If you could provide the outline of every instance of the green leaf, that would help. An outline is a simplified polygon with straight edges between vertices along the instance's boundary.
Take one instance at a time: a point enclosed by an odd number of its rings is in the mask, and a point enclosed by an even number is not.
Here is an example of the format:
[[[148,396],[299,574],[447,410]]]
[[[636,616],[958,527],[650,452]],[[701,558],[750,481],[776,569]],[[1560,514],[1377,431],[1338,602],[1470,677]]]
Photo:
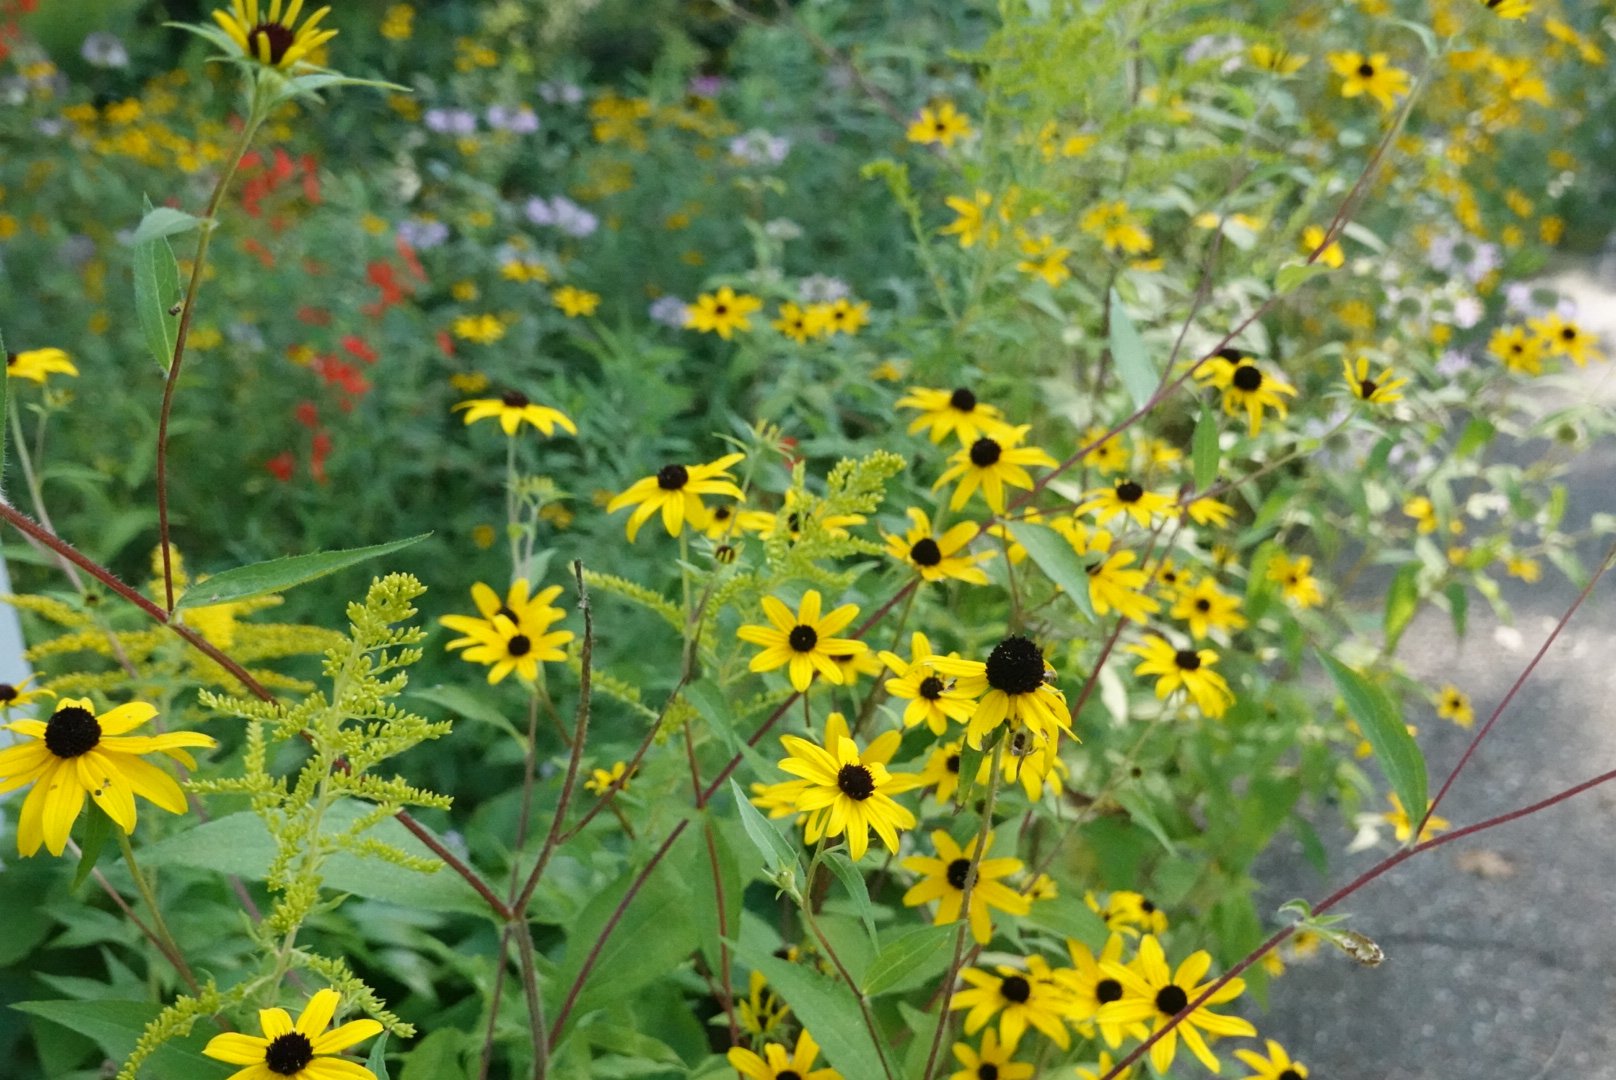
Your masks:
[[[179,321],[178,313],[170,314],[171,309],[181,301],[178,266],[169,243],[162,232],[133,246],[134,297],[136,310],[149,353],[166,374],[171,366],[177,338]],[[148,215],[154,213],[148,200],[146,204]]]
[[[807,968],[772,956],[748,957],[749,962],[764,975],[768,982],[820,1045],[829,1065],[846,1077],[880,1077],[886,1074],[882,1057],[865,1024],[858,1002],[844,984]]]
[[[0,484],[3,484],[8,433],[7,418],[9,414],[8,396],[9,392],[9,376],[0,380]],[[5,357],[7,353],[5,347],[3,334],[0,334],[0,357]]]
[[[1067,539],[1050,527],[1026,520],[1011,520],[1007,524],[1012,536],[1026,551],[1034,563],[1071,598],[1081,613],[1091,622],[1096,621],[1089,590],[1089,577],[1086,565]]]
[[[957,936],[959,923],[925,927],[902,936],[881,950],[866,971],[861,990],[867,996],[914,989],[944,972],[952,961],[952,948]]]
[[[1144,828],[1156,838],[1170,854],[1177,854],[1176,846],[1156,816],[1143,792],[1134,787],[1125,787],[1115,792],[1113,797],[1127,811],[1134,822]]]
[[[1423,755],[1401,716],[1384,694],[1359,674],[1322,650],[1315,650],[1373,751],[1375,757],[1413,822],[1417,822],[1425,811],[1427,804],[1428,778]]]
[[[879,950],[881,946],[874,918],[874,911],[864,878],[850,858],[839,851],[826,852],[823,860],[841,881],[849,896],[853,901],[868,932],[873,948]]]
[[[1117,290],[1111,289],[1109,301],[1110,347],[1119,378],[1129,393],[1136,408],[1141,409],[1152,399],[1160,383],[1160,374],[1147,355],[1144,342],[1127,314]]]
[[[86,809],[86,822],[81,841],[81,856],[70,888],[75,892],[93,870],[111,833],[113,822],[95,801],[91,800]]]
[[[465,1033],[453,1027],[442,1027],[430,1033],[413,1047],[404,1058],[400,1080],[464,1080],[466,1073],[464,1065]]]
[[[1053,899],[1034,901],[1025,922],[1060,935],[1080,941],[1097,950],[1103,947],[1109,935],[1109,931],[1103,918],[1078,898],[1063,890],[1061,895]]]
[[[1400,637],[1418,611],[1419,601],[1418,577],[1420,569],[1419,562],[1406,563],[1397,570],[1389,586],[1384,613],[1385,648],[1388,654],[1394,651]]]
[[[1217,478],[1220,464],[1219,427],[1215,412],[1207,402],[1203,400],[1200,415],[1193,433],[1193,469],[1195,486],[1198,492],[1204,493],[1213,486]]]
[[[190,231],[197,228],[205,220],[168,206],[151,208],[148,200],[146,213],[129,242],[137,246],[153,240]]]
[[[959,807],[969,806],[984,758],[990,753],[990,744],[986,744],[981,748],[972,748],[967,740],[961,742],[958,780],[953,799],[954,804]]]
[[[664,1042],[628,1027],[606,1023],[598,1023],[579,1028],[579,1034],[592,1046],[621,1055],[677,1067],[680,1072],[685,1072],[684,1062],[676,1052]]]
[[[1280,268],[1276,276],[1274,291],[1277,296],[1288,295],[1313,278],[1330,273],[1332,268],[1320,260],[1309,264],[1292,264]]]
[[[638,990],[677,969],[698,946],[691,908],[691,893],[670,866],[663,864],[643,883],[605,939],[570,1015],[574,1023],[594,1010],[630,999]],[[559,999],[575,981],[589,953],[605,932],[607,923],[640,873],[631,868],[587,903],[567,935],[567,952],[556,979],[545,988]]]
[[[388,1036],[387,1032],[383,1031],[373,1044],[366,1062],[366,1067],[374,1076],[376,1080],[391,1080],[385,1057],[385,1053]]]
[[[1496,426],[1482,417],[1472,417],[1467,423],[1453,452],[1454,458],[1462,458],[1487,445],[1496,433]]]
[[[507,733],[520,745],[526,746],[526,733],[518,730],[496,705],[478,692],[463,687],[440,685],[408,691],[407,696],[436,704],[471,720],[489,724]]]
[[[163,1008],[155,1003],[121,1000],[72,1001],[64,1000],[14,1002],[11,1008],[46,1019],[94,1040],[108,1058],[121,1062],[132,1053],[146,1026],[160,1014]],[[223,1080],[240,1068],[204,1056],[201,1052],[210,1035],[218,1032],[205,1020],[200,1020],[190,1035],[167,1041],[152,1054],[142,1075],[152,1078],[184,1077],[188,1080]]]
[[[397,551],[426,539],[432,533],[425,533],[414,537],[368,547],[287,557],[224,571],[192,586],[177,602],[176,610],[239,601],[285,590],[371,559]]]
[[[771,874],[777,877],[783,871],[789,869],[794,881],[799,864],[798,854],[795,846],[785,839],[752,804],[736,781],[732,777],[729,782],[738,807],[742,824],[753,843],[759,850]]]

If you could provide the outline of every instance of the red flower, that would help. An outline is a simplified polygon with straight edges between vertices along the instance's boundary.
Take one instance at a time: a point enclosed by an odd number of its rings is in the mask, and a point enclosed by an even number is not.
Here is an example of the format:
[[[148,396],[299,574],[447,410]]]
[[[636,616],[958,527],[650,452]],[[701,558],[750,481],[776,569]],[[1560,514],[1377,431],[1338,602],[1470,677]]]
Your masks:
[[[308,305],[304,305],[299,308],[296,316],[299,321],[309,325],[326,326],[331,323],[331,315],[329,311]]]
[[[304,196],[309,203],[318,204],[322,201],[320,185],[315,160],[312,155],[305,154],[300,160],[300,164],[303,171],[302,182]]]
[[[311,472],[316,481],[320,483],[326,483],[328,479],[325,468],[325,462],[332,450],[333,445],[331,437],[327,432],[317,432],[312,441],[311,458],[310,462]]]
[[[310,366],[328,385],[339,385],[345,393],[362,397],[373,385],[361,375],[359,369],[332,356],[318,356]]]
[[[275,264],[275,258],[273,254],[264,244],[254,237],[248,237],[242,241],[242,248],[247,252],[256,256],[266,268],[273,268]]]
[[[318,410],[314,402],[305,400],[295,408],[294,414],[298,422],[311,429],[318,428]]]
[[[378,302],[363,305],[361,309],[364,313],[372,317],[379,317],[390,306],[402,303],[406,292],[413,291],[413,286],[399,281],[393,264],[380,260],[375,260],[367,265],[367,280],[381,290],[381,296]]]
[[[344,336],[341,340],[341,345],[346,351],[357,359],[368,364],[374,363],[380,355],[357,335],[350,334]]]
[[[453,358],[455,355],[455,349],[453,341],[448,331],[439,329],[436,336],[437,343],[446,357]]]
[[[417,280],[424,282],[428,280],[423,267],[411,246],[401,237],[396,237],[396,247],[400,256],[406,263],[411,273]]]
[[[284,451],[265,462],[266,469],[282,482],[289,482],[293,474],[295,463],[293,455],[288,451]]]

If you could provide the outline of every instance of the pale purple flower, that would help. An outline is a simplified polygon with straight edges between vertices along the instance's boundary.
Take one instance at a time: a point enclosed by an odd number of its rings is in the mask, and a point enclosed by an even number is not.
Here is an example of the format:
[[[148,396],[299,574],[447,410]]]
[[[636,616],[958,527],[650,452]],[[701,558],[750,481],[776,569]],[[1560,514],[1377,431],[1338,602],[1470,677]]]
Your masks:
[[[95,31],[86,36],[81,46],[81,56],[93,66],[104,68],[121,68],[129,65],[129,54],[123,42],[115,35],[106,31]]]
[[[1232,35],[1205,35],[1197,39],[1186,48],[1183,59],[1187,62],[1193,63],[1205,60],[1219,59],[1224,60],[1219,69],[1222,74],[1229,74],[1241,68],[1246,43],[1240,36]]]
[[[524,104],[512,107],[496,104],[489,107],[486,112],[486,119],[490,129],[506,131],[515,134],[532,134],[540,129],[540,120],[531,108]]]
[[[798,295],[804,303],[832,303],[852,295],[848,285],[838,279],[820,274],[815,274],[801,279],[798,285]]]
[[[525,213],[531,223],[541,226],[552,226],[571,236],[583,238],[590,235],[599,227],[598,217],[564,196],[556,195],[547,200],[542,197],[535,197],[529,200],[525,207]]]
[[[52,118],[40,117],[35,120],[33,125],[36,131],[47,137],[55,137],[61,134],[64,126],[62,121],[58,118]]]
[[[650,305],[649,315],[652,320],[675,329],[684,328],[688,314],[688,306],[677,296],[662,296]]]
[[[1561,297],[1558,301],[1555,308],[1556,312],[1563,320],[1575,320],[1578,312],[1578,306],[1575,301],[1567,297]]]
[[[525,214],[532,224],[540,226],[551,226],[555,224],[555,215],[548,201],[542,197],[534,197],[525,204]]]
[[[705,75],[692,78],[689,82],[687,88],[689,94],[696,97],[708,99],[716,97],[722,90],[725,84],[725,80],[719,76]]]
[[[734,138],[729,143],[729,153],[749,165],[762,167],[781,164],[790,150],[791,139],[781,136],[775,136],[760,127]]]
[[[1449,377],[1456,376],[1469,369],[1472,365],[1470,359],[1462,350],[1446,350],[1435,364],[1435,369],[1438,374]]]
[[[1478,298],[1466,296],[1455,301],[1453,307],[1453,314],[1454,324],[1462,329],[1468,329],[1476,325],[1483,316],[1485,309],[1483,304]]]
[[[470,135],[476,132],[478,124],[475,114],[463,109],[448,109],[434,108],[425,113],[423,121],[427,128],[437,133],[459,135]]]
[[[428,250],[439,246],[447,240],[449,233],[448,225],[438,221],[416,218],[411,218],[400,223],[397,230],[397,237],[416,251]]]
[[[584,93],[580,87],[570,82],[558,81],[548,81],[538,84],[537,91],[540,97],[548,103],[554,104],[575,105],[583,101]]]

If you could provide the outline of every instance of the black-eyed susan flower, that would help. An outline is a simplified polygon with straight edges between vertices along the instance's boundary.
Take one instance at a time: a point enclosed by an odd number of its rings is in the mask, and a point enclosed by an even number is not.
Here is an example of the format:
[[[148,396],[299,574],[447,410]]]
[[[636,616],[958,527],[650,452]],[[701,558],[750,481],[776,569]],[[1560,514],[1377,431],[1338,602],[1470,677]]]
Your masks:
[[[1479,0],[1482,4],[1500,18],[1508,20],[1522,20],[1535,8],[1531,0]]]
[[[1442,718],[1451,720],[1460,727],[1467,729],[1474,725],[1475,715],[1469,697],[1457,687],[1450,684],[1442,687],[1438,695],[1436,703],[1437,715]]]
[[[1255,1072],[1242,1080],[1307,1080],[1308,1068],[1300,1062],[1292,1059],[1277,1041],[1269,1039],[1265,1040],[1268,1053],[1266,1057],[1252,1050],[1235,1050],[1235,1056]]]
[[[1207,1046],[1202,1032],[1217,1036],[1255,1036],[1256,1030],[1247,1020],[1211,1012],[1210,1006],[1233,1000],[1245,990],[1244,980],[1235,977],[1210,996],[1206,1002],[1185,1014],[1186,1007],[1208,988],[1202,981],[1211,967],[1212,957],[1204,950],[1192,954],[1174,972],[1169,969],[1161,946],[1155,935],[1144,936],[1134,966],[1111,961],[1101,963],[1102,971],[1123,984],[1123,998],[1103,1006],[1095,1016],[1099,1021],[1129,1024],[1152,1021],[1153,1032],[1161,1032],[1169,1020],[1184,1014],[1178,1026],[1165,1031],[1149,1052],[1156,1071],[1164,1073],[1172,1066],[1179,1036],[1207,1069],[1217,1073],[1220,1063]]]
[[[1309,60],[1309,56],[1292,54],[1282,46],[1276,47],[1261,43],[1250,45],[1249,54],[1253,66],[1280,76],[1288,76],[1300,70]]]
[[[1165,933],[1168,927],[1167,915],[1147,897],[1140,893],[1130,890],[1117,890],[1108,897],[1107,906],[1112,918],[1127,926],[1135,927],[1142,931],[1159,935]]]
[[[1043,798],[1046,788],[1057,796],[1063,790],[1065,778],[1070,777],[1069,769],[1059,756],[1059,738],[1039,740],[1025,730],[1013,732],[1008,742],[1006,752],[1002,757],[1001,774],[1006,783],[1020,783],[1029,802],[1036,802]],[[991,758],[985,756],[978,771],[977,784],[987,784],[990,774]]]
[[[1300,243],[1301,250],[1311,257],[1317,252],[1317,261],[1333,269],[1343,267],[1345,260],[1344,253],[1338,241],[1331,241],[1328,246],[1322,247],[1328,234],[1322,226],[1310,225],[1304,229]]]
[[[962,387],[952,391],[913,387],[896,402],[897,407],[918,409],[921,413],[908,427],[909,435],[927,431],[932,442],[940,444],[949,433],[957,434],[963,446],[968,447],[984,436],[1001,434],[1009,429],[998,407],[980,401],[973,391]]]
[[[1030,1080],[1036,1070],[1033,1064],[1009,1060],[1017,1048],[1011,1043],[1000,1043],[997,1032],[990,1028],[983,1035],[979,1051],[962,1042],[953,1043],[953,1051],[962,1068],[950,1076],[948,1080]]]
[[[762,973],[754,970],[750,973],[748,997],[736,1001],[736,1008],[741,1028],[749,1034],[758,1037],[766,1036],[772,1033],[790,1012],[789,1007],[770,990]]]
[[[739,627],[736,635],[742,640],[765,648],[750,661],[750,671],[765,672],[787,667],[791,686],[800,693],[807,690],[816,671],[831,682],[840,685],[844,678],[841,668],[831,660],[831,655],[848,656],[867,651],[869,647],[861,641],[833,637],[855,618],[859,608],[850,603],[822,615],[822,599],[818,590],[807,590],[795,615],[778,597],[764,597],[761,603],[770,626],[750,625]]]
[[[502,339],[506,332],[504,323],[495,315],[486,313],[478,315],[465,315],[455,318],[451,325],[452,332],[457,338],[479,344],[493,344]]]
[[[1223,716],[1234,699],[1224,679],[1210,667],[1219,657],[1213,650],[1177,649],[1164,638],[1152,636],[1140,643],[1127,646],[1125,650],[1142,657],[1142,662],[1134,668],[1134,675],[1158,675],[1155,691],[1158,699],[1163,699],[1182,687],[1206,716],[1215,719]]]
[[[962,739],[940,745],[931,751],[921,772],[916,775],[917,787],[934,788],[934,796],[938,802],[946,802],[952,798],[958,787],[961,764]]]
[[[810,510],[803,510],[804,500],[797,489],[787,490],[782,508],[777,512],[754,510],[741,511],[738,524],[742,530],[757,533],[762,540],[769,540],[785,534],[794,544],[811,525],[831,538],[846,539],[849,535],[847,527],[866,523],[867,519],[861,514],[828,514],[823,505],[816,505]]]
[[[787,302],[780,305],[778,318],[772,321],[771,325],[787,337],[800,344],[828,333],[821,305],[800,306],[793,302]]]
[[[1226,349],[1201,364],[1194,376],[1222,391],[1222,406],[1227,415],[1237,415],[1242,411],[1247,413],[1249,433],[1254,436],[1260,433],[1264,409],[1271,408],[1282,418],[1287,415],[1287,406],[1282,395],[1295,396],[1295,388],[1274,376],[1263,372],[1250,357],[1234,349]]]
[[[241,51],[243,56],[267,66],[290,69],[338,33],[334,30],[319,30],[318,25],[331,10],[329,6],[318,9],[298,27],[297,22],[304,0],[290,0],[284,6],[281,0],[233,0],[231,12],[215,10],[210,14]]]
[[[903,721],[906,728],[925,722],[935,735],[944,735],[950,720],[966,723],[975,707],[974,700],[967,694],[953,687],[951,680],[939,674],[930,662],[934,655],[927,637],[922,632],[914,632],[911,641],[911,656],[907,662],[891,651],[881,651],[880,658],[898,677],[885,681],[885,690],[894,697],[908,702],[903,715]]]
[[[215,747],[213,737],[191,731],[142,736],[127,735],[156,715],[157,709],[145,702],[129,702],[98,716],[90,698],[60,700],[48,720],[20,720],[4,725],[25,740],[0,751],[0,795],[33,784],[20,809],[17,822],[18,854],[31,857],[43,843],[52,855],[61,855],[87,795],[126,833],[132,833],[136,823],[135,794],[173,813],[185,813],[188,804],[175,779],[140,756],[160,751],[193,770],[197,765],[185,747]]]
[[[850,690],[856,687],[861,676],[874,676],[884,674],[885,667],[880,658],[870,650],[853,653],[830,653],[829,658],[838,668],[842,675],[842,685]]]
[[[1091,605],[1097,615],[1104,616],[1115,610],[1123,617],[1136,622],[1144,622],[1150,614],[1158,612],[1162,606],[1156,599],[1144,594],[1150,578],[1148,571],[1132,566],[1138,560],[1134,552],[1125,550],[1110,551],[1113,537],[1104,529],[1093,531],[1079,549],[1079,554],[1091,553],[1099,556],[1089,562],[1087,570]]]
[[[841,1076],[834,1068],[812,1069],[820,1048],[805,1028],[799,1035],[794,1051],[788,1053],[785,1047],[777,1043],[765,1044],[763,1057],[744,1047],[732,1047],[727,1054],[728,1062],[747,1080],[842,1080]]]
[[[340,993],[324,988],[312,996],[295,1023],[284,1009],[272,1008],[259,1011],[262,1037],[232,1031],[214,1036],[202,1052],[207,1056],[244,1068],[231,1076],[230,1080],[274,1080],[283,1076],[287,1080],[376,1080],[372,1072],[350,1059],[334,1056],[382,1032],[383,1025],[372,1019],[354,1020],[326,1032],[342,999]]]
[[[1541,337],[1531,336],[1523,326],[1498,327],[1489,338],[1488,349],[1490,354],[1501,361],[1508,370],[1534,376],[1542,374],[1542,363],[1545,351],[1545,343]]]
[[[941,101],[935,105],[922,108],[918,117],[907,129],[907,137],[909,141],[926,145],[937,144],[951,148],[955,142],[969,137],[971,133],[970,117],[960,112],[950,101]]]
[[[1034,902],[1057,899],[1059,895],[1059,886],[1048,874],[1040,873],[1024,888],[1025,895]]]
[[[1312,560],[1310,556],[1300,555],[1293,559],[1276,552],[1269,561],[1266,574],[1268,580],[1280,584],[1284,597],[1304,610],[1322,604],[1324,599],[1322,591],[1316,578],[1311,574]]]
[[[1121,471],[1127,467],[1129,456],[1123,437],[1120,433],[1105,437],[1106,428],[1092,427],[1084,433],[1083,441],[1093,446],[1083,454],[1082,463],[1087,467],[1094,468],[1103,474],[1109,474]]]
[[[1005,429],[994,435],[983,435],[949,458],[950,468],[933,484],[933,491],[954,480],[960,480],[950,500],[950,509],[961,509],[979,487],[990,509],[997,515],[1005,512],[1005,485],[1031,490],[1035,484],[1024,466],[1035,465],[1053,468],[1059,465],[1043,448],[1018,445],[1030,429],[1030,424]]]
[[[1131,911],[1124,905],[1112,905],[1110,895],[1103,905],[1092,890],[1085,892],[1085,905],[1105,922],[1108,930],[1136,938],[1139,932],[1131,923]]]
[[[1350,51],[1330,53],[1327,58],[1330,67],[1342,78],[1340,93],[1346,99],[1366,94],[1373,97],[1386,112],[1395,107],[1397,97],[1406,95],[1411,87],[1408,72],[1389,65],[1387,53],[1366,54]]]
[[[1529,326],[1552,355],[1569,357],[1580,367],[1585,366],[1590,359],[1597,360],[1605,359],[1592,335],[1587,334],[1576,322],[1565,319],[1558,313],[1552,312],[1543,318],[1529,320]]]
[[[729,286],[723,286],[714,293],[700,294],[686,312],[685,326],[705,333],[715,333],[725,340],[730,340],[737,330],[746,331],[751,329],[750,314],[761,310],[763,302],[759,297],[748,294],[738,294]]]
[[[531,681],[537,677],[539,664],[543,662],[559,662],[566,659],[561,646],[574,639],[573,632],[564,630],[534,635],[523,631],[521,625],[503,613],[497,613],[490,619],[475,619],[464,616],[443,616],[440,620],[443,624],[460,631],[464,636],[446,643],[448,649],[466,649],[462,654],[464,660],[489,666],[487,681],[496,685],[514,671],[522,678]]]
[[[888,552],[893,558],[908,564],[925,580],[935,582],[950,578],[980,585],[988,584],[988,577],[977,565],[992,558],[992,552],[975,555],[968,553],[960,554],[980,531],[979,526],[968,521],[958,523],[940,536],[934,536],[930,521],[925,512],[916,506],[906,511],[912,525],[903,536],[885,534]]]
[[[41,384],[46,382],[48,375],[55,373],[77,376],[79,372],[65,351],[57,347],[6,353],[7,377],[26,378]]]
[[[45,697],[55,697],[54,692],[44,689],[28,689],[38,673],[31,673],[20,684],[0,683],[0,709],[10,709],[25,706]]]
[[[1085,1037],[1092,1037],[1093,1027],[1092,1022],[1102,1006],[1121,999],[1123,995],[1122,983],[1102,970],[1101,963],[1120,963],[1124,945],[1123,934],[1112,932],[1097,959],[1087,945],[1072,939],[1066,940],[1073,967],[1054,970],[1054,977],[1064,990],[1067,1009],[1066,1016]],[[1119,1047],[1125,1035],[1140,1039],[1146,1038],[1147,1030],[1142,1022],[1124,1023],[1113,1021],[1099,1024],[1100,1035],[1112,1049]]]
[[[868,848],[869,832],[872,827],[890,852],[897,852],[899,831],[915,827],[915,816],[891,797],[915,786],[919,779],[912,774],[890,774],[884,765],[899,744],[898,732],[888,732],[874,741],[863,755],[850,737],[839,734],[833,739],[827,722],[827,749],[795,735],[781,737],[789,756],[779,764],[780,770],[808,781],[795,800],[797,810],[808,815],[804,840],[810,844],[846,833],[850,858],[860,860]]]
[[[514,625],[516,631],[536,639],[546,634],[551,626],[565,617],[565,612],[552,604],[562,591],[561,585],[549,586],[530,596],[530,583],[522,577],[512,583],[503,599],[490,587],[480,582],[474,583],[470,591],[480,617],[453,615],[440,617],[440,622],[447,627],[467,633],[502,616]],[[573,640],[569,632],[559,643]]]
[[[1188,622],[1192,637],[1198,640],[1207,636],[1210,630],[1236,630],[1246,627],[1247,621],[1240,611],[1241,602],[1239,598],[1223,592],[1212,578],[1207,577],[1179,595],[1170,611],[1171,616]]]
[[[869,315],[871,304],[866,301],[853,302],[844,297],[828,304],[814,305],[821,309],[819,316],[822,321],[827,336],[838,333],[853,336],[870,322]]]
[[[916,855],[903,860],[903,868],[925,876],[903,895],[905,906],[916,906],[934,901],[939,902],[932,925],[945,925],[958,921],[964,901],[964,891],[980,836],[973,836],[963,850],[944,829],[931,833],[936,857]],[[968,916],[973,936],[979,944],[986,945],[992,937],[991,907],[1015,915],[1026,915],[1030,909],[1030,899],[997,880],[1020,872],[1023,867],[1021,860],[1013,858],[983,858],[977,866]],[[993,836],[990,832],[985,850],[991,850]]]
[[[1055,982],[1048,963],[1035,954],[1025,959],[1025,970],[1003,965],[997,967],[997,976],[973,967],[962,970],[960,975],[971,987],[954,994],[950,1010],[968,1009],[964,1027],[967,1035],[974,1035],[996,1015],[1000,1016],[998,1028],[1000,1040],[1005,1046],[1015,1047],[1029,1026],[1036,1028],[1065,1050],[1070,1046],[1070,1035],[1063,1020],[1067,1007],[1064,990]]]
[[[948,196],[944,203],[957,214],[954,221],[940,228],[939,232],[945,235],[956,235],[961,249],[969,249],[982,239],[988,247],[996,246],[999,230],[988,220],[987,211],[993,201],[992,193],[978,189],[970,200],[960,196]]]
[[[1392,825],[1397,842],[1406,843],[1411,837],[1413,830],[1413,824],[1397,793],[1388,793],[1388,799],[1392,806],[1392,810],[1382,814],[1383,820]],[[1449,829],[1451,822],[1439,815],[1432,814],[1420,830],[1419,842],[1423,843],[1432,839],[1437,832]],[[1432,800],[1427,801],[1427,811],[1432,804]]]
[[[464,423],[468,425],[487,418],[496,418],[506,435],[514,436],[522,423],[527,422],[548,437],[558,427],[574,435],[578,434],[575,423],[559,410],[534,403],[522,392],[511,389],[498,398],[474,399],[458,403],[452,411],[465,410]]]
[[[1086,493],[1084,502],[1077,507],[1075,513],[1079,515],[1093,513],[1098,524],[1104,525],[1120,516],[1126,516],[1142,527],[1149,527],[1154,519],[1171,508],[1173,501],[1170,497],[1146,490],[1141,484],[1130,478],[1122,477],[1115,480],[1111,487],[1097,489]]]
[[[620,780],[624,780],[618,790],[626,792],[629,786],[629,781],[623,779],[627,770],[627,764],[623,761],[616,761],[610,769],[594,768],[590,778],[584,782],[588,791],[599,796],[604,796]]]
[[[1234,507],[1213,498],[1203,497],[1191,501],[1185,507],[1185,511],[1192,520],[1200,525],[1221,528],[1227,525],[1234,515]]]
[[[721,540],[734,536],[739,526],[739,517],[743,511],[738,505],[730,503],[720,503],[709,509],[703,531],[710,539]]]
[[[594,315],[602,299],[599,294],[570,285],[565,285],[555,290],[552,295],[552,304],[570,318],[576,318]]]
[[[1383,404],[1403,400],[1399,389],[1408,383],[1408,379],[1396,377],[1392,368],[1386,366],[1375,379],[1370,377],[1370,364],[1368,358],[1360,357],[1355,362],[1343,357],[1343,375],[1354,397],[1370,403]]]
[[[968,722],[967,739],[972,748],[980,747],[983,735],[1005,722],[1013,728],[1025,727],[1037,739],[1056,739],[1060,730],[1071,731],[1064,695],[1050,683],[1054,670],[1037,644],[1025,637],[1013,634],[996,645],[985,663],[949,657],[934,657],[928,662],[936,671],[956,678],[956,690],[979,701]]]
[[[1119,250],[1131,256],[1151,251],[1154,243],[1124,200],[1098,203],[1084,214],[1080,221],[1080,227],[1086,232],[1099,238],[1104,249],[1110,253]]]
[[[743,453],[733,453],[704,465],[667,464],[651,476],[642,478],[607,503],[607,512],[612,513],[629,506],[637,506],[627,523],[626,536],[633,542],[641,526],[659,510],[669,536],[680,536],[687,520],[696,528],[706,528],[708,514],[701,495],[724,495],[740,500],[745,496],[727,470],[745,458]]]
[[[1020,243],[1025,258],[1016,264],[1017,270],[1029,276],[1039,277],[1053,289],[1072,276],[1066,261],[1071,256],[1071,249],[1056,245],[1050,236],[1037,237],[1024,237]]]

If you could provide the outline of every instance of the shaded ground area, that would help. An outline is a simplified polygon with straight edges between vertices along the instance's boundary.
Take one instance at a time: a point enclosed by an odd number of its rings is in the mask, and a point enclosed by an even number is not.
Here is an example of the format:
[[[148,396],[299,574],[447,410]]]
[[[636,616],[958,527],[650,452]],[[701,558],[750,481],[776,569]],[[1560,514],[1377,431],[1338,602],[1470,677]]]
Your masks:
[[[1344,903],[1355,927],[1381,944],[1389,959],[1378,969],[1360,968],[1330,948],[1274,984],[1272,1010],[1258,1025],[1311,1067],[1313,1080],[1515,1080],[1616,1078],[1616,782],[1532,816],[1420,857],[1390,872]],[[1616,766],[1616,577],[1615,573],[1601,582],[1470,763],[1440,812],[1458,826],[1503,813]],[[1407,633],[1399,652],[1413,671],[1435,683],[1452,681],[1471,694],[1480,723],[1491,713],[1577,592],[1550,569],[1539,586],[1505,588],[1515,614],[1513,627],[1501,625],[1480,599],[1473,601],[1468,636],[1460,642],[1444,612],[1425,611]],[[1353,833],[1337,817],[1316,822],[1333,854],[1330,882],[1321,881],[1296,848],[1277,845],[1257,874],[1269,883],[1269,911],[1291,897],[1319,898],[1386,855],[1388,847],[1344,855]],[[1578,525],[1593,511],[1616,512],[1616,448],[1579,458],[1568,480]],[[1561,280],[1579,302],[1582,322],[1616,340],[1616,272]],[[1457,761],[1470,735],[1426,709],[1414,716],[1436,787]],[[1554,399],[1581,393],[1616,402],[1616,371],[1607,363],[1546,392]]]

